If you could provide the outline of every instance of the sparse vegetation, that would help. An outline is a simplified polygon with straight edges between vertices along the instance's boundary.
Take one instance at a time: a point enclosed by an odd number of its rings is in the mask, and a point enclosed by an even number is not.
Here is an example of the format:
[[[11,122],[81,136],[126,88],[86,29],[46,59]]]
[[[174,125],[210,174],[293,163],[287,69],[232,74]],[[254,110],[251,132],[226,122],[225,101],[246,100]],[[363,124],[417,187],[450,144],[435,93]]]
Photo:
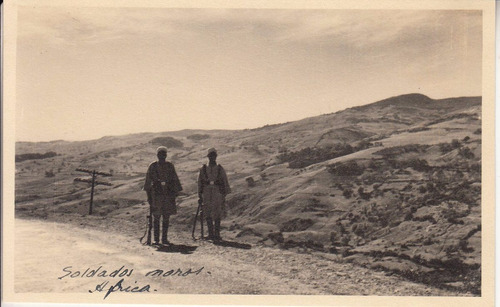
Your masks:
[[[306,167],[310,165],[328,160],[355,152],[357,150],[348,144],[336,144],[338,145],[323,147],[318,147],[310,148],[312,147],[307,147],[298,151],[293,152],[285,151],[281,153],[278,157],[281,162],[288,162],[290,168],[301,168]]]
[[[244,180],[246,180],[248,187],[254,187],[255,185],[255,179],[254,181],[253,177],[248,177]]]
[[[333,164],[328,166],[328,171],[332,174],[338,176],[358,176],[364,173],[365,168],[354,161],[347,161],[349,162],[342,163],[342,162]]]
[[[454,139],[449,143],[443,143],[439,144],[440,149],[443,154],[445,154],[455,149],[457,149],[461,147],[461,144],[459,140],[455,139]]]
[[[51,152],[47,152],[44,154],[37,153],[33,153],[21,154],[15,155],[15,162],[20,162],[28,160],[30,160],[45,159],[57,156],[57,154],[56,152],[50,151]]]
[[[390,147],[382,149],[374,153],[375,155],[379,155],[383,156],[387,158],[391,158],[399,156],[408,153],[425,153],[429,145],[412,144],[408,144],[410,145],[400,146]]]
[[[460,156],[467,159],[472,159],[476,156],[474,154],[469,147],[462,147],[464,148],[460,148],[459,153]]]
[[[430,130],[430,128],[426,127],[418,127],[409,129],[408,130],[409,133],[413,133],[417,132],[426,131]]]
[[[371,193],[367,193],[365,192],[363,187],[359,187],[358,189],[358,193],[359,197],[365,200],[369,200],[371,197]]]
[[[414,170],[423,172],[427,171],[431,169],[428,163],[425,159],[410,159],[408,160],[389,160],[388,162],[390,166],[394,169],[398,169],[413,168]]]
[[[282,232],[289,232],[302,231],[307,229],[313,225],[314,221],[310,219],[295,218],[284,223],[280,230]]]
[[[176,139],[172,137],[166,136],[168,137],[158,137],[151,140],[151,143],[154,145],[165,146],[168,148],[178,148],[183,147],[183,143],[179,140]]]
[[[348,188],[346,189],[344,189],[342,195],[343,193],[343,196],[347,199],[351,198],[353,194],[353,193],[352,189]]]
[[[198,141],[210,138],[210,135],[206,134],[195,134],[187,136],[187,139],[194,140],[194,141]]]

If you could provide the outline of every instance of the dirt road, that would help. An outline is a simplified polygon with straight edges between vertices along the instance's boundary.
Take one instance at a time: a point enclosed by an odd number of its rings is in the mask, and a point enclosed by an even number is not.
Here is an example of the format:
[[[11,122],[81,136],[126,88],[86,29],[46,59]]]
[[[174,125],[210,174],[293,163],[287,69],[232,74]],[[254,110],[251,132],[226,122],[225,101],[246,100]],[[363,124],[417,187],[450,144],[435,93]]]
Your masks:
[[[86,293],[102,297],[120,295],[119,290],[148,293],[171,294],[251,294],[372,295],[453,296],[457,294],[407,281],[397,277],[336,261],[335,255],[308,253],[299,253],[258,246],[254,246],[233,242],[217,245],[204,241],[193,241],[188,234],[173,234],[169,237],[175,245],[158,249],[140,244],[137,239],[114,232],[75,227],[74,225],[33,220],[15,219],[15,292]]]

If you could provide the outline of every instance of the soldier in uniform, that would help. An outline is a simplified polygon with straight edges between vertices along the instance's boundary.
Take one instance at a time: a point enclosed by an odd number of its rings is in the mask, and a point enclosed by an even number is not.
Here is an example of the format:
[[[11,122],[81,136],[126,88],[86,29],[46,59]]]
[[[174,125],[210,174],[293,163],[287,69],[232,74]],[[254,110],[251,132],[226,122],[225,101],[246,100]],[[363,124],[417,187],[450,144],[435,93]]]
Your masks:
[[[224,211],[225,196],[231,192],[226,173],[223,167],[216,162],[217,152],[215,148],[209,148],[207,156],[209,160],[208,165],[204,164],[199,173],[198,182],[198,193],[200,201],[203,202],[203,214],[206,219],[209,235],[208,239],[218,241],[222,240],[220,234],[220,224]]]
[[[160,220],[162,216],[162,244],[169,244],[167,237],[168,233],[169,221],[170,215],[177,213],[176,202],[176,197],[182,188],[173,164],[170,162],[166,161],[167,153],[167,148],[161,145],[157,150],[157,156],[158,160],[150,164],[147,171],[144,188],[147,194],[148,203],[150,204],[153,217],[154,240],[154,244],[159,244],[160,226]]]

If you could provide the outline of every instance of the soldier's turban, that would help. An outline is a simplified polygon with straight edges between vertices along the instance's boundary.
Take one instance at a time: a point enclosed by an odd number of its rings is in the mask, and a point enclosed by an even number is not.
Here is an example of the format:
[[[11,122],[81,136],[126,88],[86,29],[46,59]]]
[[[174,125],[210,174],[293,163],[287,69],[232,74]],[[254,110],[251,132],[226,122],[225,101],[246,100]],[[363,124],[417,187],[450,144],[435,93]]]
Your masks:
[[[157,154],[162,151],[166,153],[167,153],[167,147],[163,146],[159,146],[161,147],[158,147],[156,153],[157,151]]]
[[[209,148],[208,151],[207,156],[208,156],[212,153],[218,154],[217,153],[217,152],[215,148]]]

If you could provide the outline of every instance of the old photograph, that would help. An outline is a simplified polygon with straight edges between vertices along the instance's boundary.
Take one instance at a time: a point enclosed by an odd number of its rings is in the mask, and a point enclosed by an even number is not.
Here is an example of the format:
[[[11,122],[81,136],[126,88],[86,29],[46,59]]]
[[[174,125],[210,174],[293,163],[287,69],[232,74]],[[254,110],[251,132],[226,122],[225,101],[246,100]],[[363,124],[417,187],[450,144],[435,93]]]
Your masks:
[[[427,1],[427,7],[393,2],[313,2],[267,3],[247,2],[222,3],[164,2],[76,3],[62,1],[13,1],[4,7],[7,21],[5,56],[9,74],[6,78],[3,121],[3,242],[2,257],[10,268],[2,273],[2,286],[7,302],[176,304],[349,305],[392,304],[407,306],[446,303],[488,306],[493,304],[494,195],[493,119],[494,110],[492,57],[494,1]]]

